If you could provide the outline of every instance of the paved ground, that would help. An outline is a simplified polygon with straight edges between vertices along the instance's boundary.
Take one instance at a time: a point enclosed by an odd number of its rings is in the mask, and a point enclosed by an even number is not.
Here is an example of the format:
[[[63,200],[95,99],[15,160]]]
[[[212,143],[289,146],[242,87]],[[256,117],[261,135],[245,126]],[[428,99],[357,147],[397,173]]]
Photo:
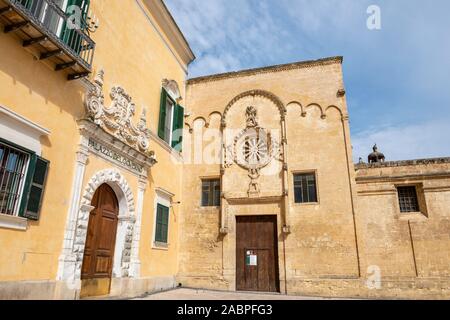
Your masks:
[[[326,298],[296,296],[288,296],[277,294],[252,293],[234,292],[227,292],[203,290],[189,289],[182,288],[170,291],[152,294],[145,297],[134,299],[135,300],[330,300]]]

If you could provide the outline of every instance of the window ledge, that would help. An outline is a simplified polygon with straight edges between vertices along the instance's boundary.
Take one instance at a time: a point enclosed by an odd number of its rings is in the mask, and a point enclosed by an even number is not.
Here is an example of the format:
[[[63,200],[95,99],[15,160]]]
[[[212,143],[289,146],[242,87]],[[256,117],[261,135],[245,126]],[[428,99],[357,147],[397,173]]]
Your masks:
[[[294,202],[293,206],[295,207],[310,206],[318,206],[321,204],[318,202],[310,202],[300,203],[296,203]]]
[[[216,211],[221,209],[221,206],[201,206],[200,205],[199,210],[206,211]]]
[[[26,231],[27,229],[28,224],[28,220],[24,218],[2,214],[0,214],[0,228],[3,228],[17,230]]]
[[[153,244],[152,249],[157,250],[168,251],[169,249],[169,244],[165,243],[157,242],[153,242]]]
[[[428,219],[428,218],[424,213],[418,212],[412,212],[408,213],[401,213],[399,216],[399,220],[404,221],[427,221]]]

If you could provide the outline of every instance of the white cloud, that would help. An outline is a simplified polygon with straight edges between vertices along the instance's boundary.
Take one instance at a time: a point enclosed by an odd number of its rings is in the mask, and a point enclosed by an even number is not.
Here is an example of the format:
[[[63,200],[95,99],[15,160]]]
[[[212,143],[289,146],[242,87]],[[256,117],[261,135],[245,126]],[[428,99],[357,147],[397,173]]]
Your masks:
[[[379,127],[373,130],[369,130],[353,135],[352,140],[354,161],[357,162],[360,156],[366,163],[368,154],[372,152],[371,148],[377,143],[379,150],[385,154],[387,161],[406,160],[423,158],[442,157],[450,157],[450,126],[448,121],[440,120],[417,124],[401,126],[396,127],[392,126],[383,128]]]
[[[197,59],[190,67],[190,77],[335,55],[345,55],[344,73],[351,119],[358,119],[352,125],[355,160],[362,156],[365,160],[374,143],[378,143],[389,159],[396,160],[450,155],[449,139],[443,139],[444,135],[450,136],[450,58],[450,42],[448,38],[450,1],[438,0],[418,3],[407,0],[186,0],[165,0],[196,53]],[[381,7],[382,29],[378,31],[369,31],[366,24],[368,6],[374,4]],[[382,128],[378,123],[386,123]]]
[[[244,0],[217,0],[213,1],[195,0],[184,1],[180,0],[167,0],[167,4],[189,41],[197,56],[197,60],[190,67],[190,77],[260,66],[266,63],[279,63],[279,58],[292,49],[292,45],[284,40],[290,36],[272,14],[273,4],[267,0],[260,1]]]

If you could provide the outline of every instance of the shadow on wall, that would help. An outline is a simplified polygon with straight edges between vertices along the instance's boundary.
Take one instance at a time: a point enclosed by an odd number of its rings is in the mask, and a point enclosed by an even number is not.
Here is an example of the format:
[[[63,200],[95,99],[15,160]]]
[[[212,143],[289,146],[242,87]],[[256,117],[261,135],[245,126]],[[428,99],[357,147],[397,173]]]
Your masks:
[[[43,98],[47,106],[50,103],[60,108],[60,112],[65,112],[72,115],[75,121],[84,115],[83,95],[86,90],[80,81],[68,81],[65,74],[60,71],[54,71],[51,67],[40,61],[29,52],[22,47],[20,40],[11,34],[0,33],[0,41],[3,53],[0,62],[0,71],[9,77],[11,84],[15,87],[22,85],[28,89],[29,96],[38,96]],[[4,93],[0,97],[0,103],[4,103],[3,98]],[[3,83],[2,88],[8,87]],[[28,101],[21,96],[21,100]],[[13,93],[21,92],[19,89]],[[26,106],[36,108],[37,106]]]

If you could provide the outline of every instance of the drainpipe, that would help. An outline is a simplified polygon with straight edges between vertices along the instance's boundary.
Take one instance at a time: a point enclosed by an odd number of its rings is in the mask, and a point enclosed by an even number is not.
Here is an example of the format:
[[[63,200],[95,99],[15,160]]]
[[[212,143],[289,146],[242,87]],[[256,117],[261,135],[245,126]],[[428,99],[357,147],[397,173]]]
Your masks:
[[[284,215],[284,223],[282,231],[283,237],[283,256],[284,264],[285,290],[285,294],[288,294],[287,286],[287,282],[286,245],[286,241],[287,235],[291,233],[290,218],[289,193],[288,193],[290,182],[288,168],[288,158],[287,154],[288,150],[287,141],[287,132],[286,115],[287,111],[285,109],[284,112],[281,116],[282,140],[283,164],[283,187]]]

